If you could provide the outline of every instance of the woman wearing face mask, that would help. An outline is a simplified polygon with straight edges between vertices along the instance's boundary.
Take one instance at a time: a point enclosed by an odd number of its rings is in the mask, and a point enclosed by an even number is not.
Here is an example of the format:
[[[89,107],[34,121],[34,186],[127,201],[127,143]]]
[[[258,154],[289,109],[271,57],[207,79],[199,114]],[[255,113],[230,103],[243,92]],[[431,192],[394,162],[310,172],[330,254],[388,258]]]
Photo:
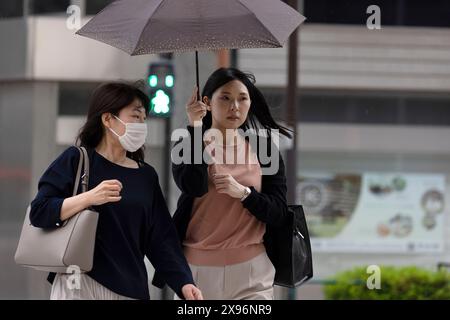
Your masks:
[[[263,128],[269,131],[276,130],[290,138],[289,132],[274,121],[262,93],[255,86],[253,76],[232,68],[221,68],[214,72],[207,81],[202,93],[202,101],[196,101],[197,91],[193,92],[192,96],[186,107],[189,120],[188,130],[190,135],[181,142],[186,148],[191,148],[191,162],[173,163],[173,174],[176,184],[182,191],[174,217],[175,224],[196,283],[201,290],[205,299],[273,299],[273,286],[275,270],[266,252],[263,239],[267,228],[283,225],[287,221],[286,184],[283,161],[270,136],[260,137],[258,141],[264,140],[270,151],[271,155],[269,164],[260,162],[260,156],[267,154],[257,149],[263,144],[252,144],[238,130]],[[210,161],[193,162],[196,149],[194,139],[203,137],[203,149],[210,157]],[[215,129],[220,135],[214,141],[208,134],[202,135],[207,129]],[[156,273],[152,283],[161,287],[164,283],[160,274]],[[274,172],[263,173],[262,168],[274,165]]]
[[[50,299],[149,299],[148,280],[144,259],[146,255],[158,271],[163,273],[169,284],[181,299],[202,299],[201,291],[194,286],[191,272],[182,252],[173,224],[160,188],[157,174],[152,166],[144,162],[143,146],[147,135],[147,126],[145,122],[147,114],[148,98],[137,87],[123,83],[109,83],[101,86],[94,92],[85,124],[80,131],[77,142],[87,149],[90,163],[89,191],[72,197],[72,191],[80,155],[77,147],[70,147],[53,162],[40,179],[38,193],[31,205],[30,220],[34,226],[42,228],[57,228],[62,226],[64,221],[86,208],[91,207],[99,213],[94,256],[93,267],[90,272],[80,275],[80,289],[68,288],[68,274],[49,274],[49,280],[53,285]]]

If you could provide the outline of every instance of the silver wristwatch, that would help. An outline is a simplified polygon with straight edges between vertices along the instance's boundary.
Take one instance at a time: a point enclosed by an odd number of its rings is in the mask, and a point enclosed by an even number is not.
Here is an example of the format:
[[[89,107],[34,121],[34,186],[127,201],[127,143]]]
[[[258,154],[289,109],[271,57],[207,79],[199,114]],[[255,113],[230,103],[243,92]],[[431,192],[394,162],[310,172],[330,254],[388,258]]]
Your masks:
[[[244,193],[245,194],[241,197],[240,201],[244,201],[250,194],[251,193],[251,189],[248,187],[246,187]]]

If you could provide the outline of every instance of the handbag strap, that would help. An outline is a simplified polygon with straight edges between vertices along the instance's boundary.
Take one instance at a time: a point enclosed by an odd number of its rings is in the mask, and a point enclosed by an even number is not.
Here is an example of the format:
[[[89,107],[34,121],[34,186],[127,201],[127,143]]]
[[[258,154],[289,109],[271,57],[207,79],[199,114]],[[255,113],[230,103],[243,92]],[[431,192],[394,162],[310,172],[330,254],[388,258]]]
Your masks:
[[[74,197],[77,193],[77,191],[81,175],[81,171],[83,163],[84,157],[82,150],[77,145],[77,148],[80,154],[77,171],[75,178],[75,182],[73,188],[73,195]]]
[[[82,193],[86,192],[88,187],[89,177],[89,160],[86,149],[84,147],[80,147],[76,146],[80,154],[80,158],[78,164],[73,191],[73,196],[77,195],[78,186],[81,178],[81,182],[82,188]],[[62,227],[65,227],[69,221],[74,217],[72,216],[64,221]],[[83,166],[84,163],[84,168],[83,175],[81,175],[81,170]]]
[[[77,192],[80,181],[81,180],[82,193],[86,192],[88,188],[89,178],[89,160],[86,149],[84,147],[80,147],[76,146],[79,151],[80,155],[80,159],[78,165],[75,181],[73,191],[73,196],[77,195]],[[83,175],[81,175],[82,166],[83,168],[84,166]]]
[[[87,152],[87,151],[84,147],[80,147],[84,156],[84,172],[82,177],[81,178],[82,189],[82,193],[86,192],[88,190],[89,178],[90,171],[89,164],[89,158]]]

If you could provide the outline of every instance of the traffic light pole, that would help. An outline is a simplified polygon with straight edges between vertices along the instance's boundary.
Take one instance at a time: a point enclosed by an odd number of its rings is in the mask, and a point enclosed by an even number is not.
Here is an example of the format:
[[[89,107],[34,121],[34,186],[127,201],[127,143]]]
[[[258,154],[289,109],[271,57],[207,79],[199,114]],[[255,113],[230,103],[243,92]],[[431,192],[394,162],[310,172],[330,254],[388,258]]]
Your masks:
[[[170,140],[171,132],[171,117],[168,118],[164,118],[165,134],[163,152],[163,165],[164,169],[163,182],[163,189],[165,197],[167,204],[171,200],[170,193],[170,181],[171,159],[171,138]],[[173,300],[173,293],[171,289],[166,285],[162,290],[162,300]]]
[[[163,172],[161,180],[161,187],[167,202],[170,202],[171,156],[171,117],[173,105],[173,94],[175,78],[173,65],[171,56],[161,56],[159,61],[151,63],[148,70],[148,85],[150,104],[150,109],[149,116],[158,118],[164,125],[164,144],[162,152],[162,162]],[[166,286],[162,289],[161,298],[165,300],[173,300],[173,292]]]

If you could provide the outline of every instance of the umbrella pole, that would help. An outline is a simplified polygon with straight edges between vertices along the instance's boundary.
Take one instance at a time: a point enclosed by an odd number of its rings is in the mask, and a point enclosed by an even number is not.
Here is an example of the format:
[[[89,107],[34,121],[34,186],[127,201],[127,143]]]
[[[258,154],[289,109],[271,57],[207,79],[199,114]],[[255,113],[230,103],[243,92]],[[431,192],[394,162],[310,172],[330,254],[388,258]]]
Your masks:
[[[198,55],[198,51],[195,51],[196,68],[196,84],[198,89],[197,94],[197,100],[200,101],[200,94],[199,77],[199,70]]]

